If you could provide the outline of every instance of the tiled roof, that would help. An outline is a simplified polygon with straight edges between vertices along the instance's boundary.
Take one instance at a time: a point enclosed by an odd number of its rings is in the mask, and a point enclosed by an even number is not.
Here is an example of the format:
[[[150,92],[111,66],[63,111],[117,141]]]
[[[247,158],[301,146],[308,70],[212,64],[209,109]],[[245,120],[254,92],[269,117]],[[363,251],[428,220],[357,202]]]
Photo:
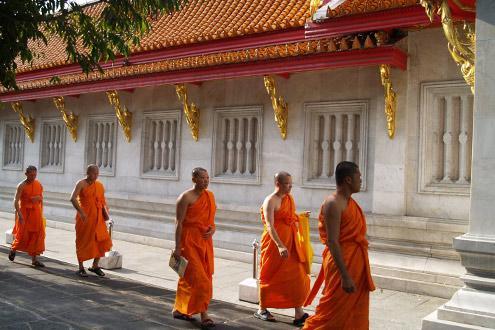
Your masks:
[[[299,27],[303,27],[309,15],[308,11],[310,0],[191,0],[186,6],[179,11],[169,15],[163,15],[154,22],[151,32],[143,39],[139,48],[132,50],[137,52],[161,49],[168,47],[179,46],[215,40]],[[67,64],[64,44],[59,38],[51,38],[48,46],[36,45],[32,46],[42,57],[35,59],[32,65],[19,65],[18,72],[31,71],[37,69],[42,69]],[[98,3],[90,7],[90,11],[96,13],[102,9],[103,3]]]
[[[417,0],[346,0],[343,4],[332,10],[328,7],[327,17],[332,18],[350,15],[376,12],[394,8],[406,7],[415,5],[420,2]]]

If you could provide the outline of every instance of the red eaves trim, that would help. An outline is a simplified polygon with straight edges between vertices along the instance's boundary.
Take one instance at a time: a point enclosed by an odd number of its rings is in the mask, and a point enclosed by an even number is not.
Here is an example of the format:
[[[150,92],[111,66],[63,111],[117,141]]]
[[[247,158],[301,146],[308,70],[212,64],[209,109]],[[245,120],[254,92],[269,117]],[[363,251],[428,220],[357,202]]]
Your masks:
[[[289,29],[277,32],[256,34],[235,38],[219,40],[139,53],[129,57],[129,61],[132,65],[148,63],[170,59],[224,52],[296,42],[313,39],[338,36],[344,34],[369,31],[392,28],[407,27],[431,24],[422,6],[418,6],[400,8],[379,12],[342,17],[328,20],[320,24],[310,23],[304,28]],[[80,65],[72,64],[52,68],[21,73],[17,77],[17,82],[49,78],[60,75],[81,72]],[[124,65],[124,58],[118,58],[114,63],[102,63],[103,68],[119,67]]]
[[[242,77],[261,76],[267,74],[282,74],[341,68],[371,66],[387,64],[405,71],[407,64],[407,53],[394,46],[384,46],[380,47],[331,53],[326,53],[269,60],[255,62],[213,66],[204,68],[158,73],[107,80],[89,82],[22,91],[17,93],[10,93],[0,94],[0,101],[7,102],[28,100],[97,92],[102,92],[115,89],[120,90],[169,84],[186,83],[193,83],[199,81],[205,81],[229,79]]]

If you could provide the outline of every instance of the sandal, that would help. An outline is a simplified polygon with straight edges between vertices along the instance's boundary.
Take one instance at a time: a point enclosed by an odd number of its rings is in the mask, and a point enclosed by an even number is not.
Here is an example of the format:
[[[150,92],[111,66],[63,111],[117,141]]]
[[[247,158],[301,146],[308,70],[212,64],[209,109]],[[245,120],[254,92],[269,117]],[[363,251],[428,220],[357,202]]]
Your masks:
[[[8,258],[10,261],[14,261],[16,255],[16,251],[11,249],[9,252]]]
[[[42,268],[46,266],[41,262],[37,260],[33,262],[32,265],[34,267]]]
[[[213,320],[209,318],[208,318],[201,321],[201,325],[200,325],[202,329],[214,328],[216,326]]]
[[[254,313],[254,317],[259,319],[263,321],[273,322],[277,321],[276,320],[272,314],[267,310],[265,310],[261,312],[259,310]]]
[[[100,269],[102,268],[98,267],[94,268],[95,267],[91,267],[89,268],[88,269],[88,270],[94,273],[100,277],[104,277],[105,275],[105,273]]]
[[[187,321],[194,321],[194,318],[188,315],[181,313],[177,311],[173,311],[172,314],[174,319],[177,319]]]
[[[304,313],[303,316],[298,319],[294,319],[293,321],[293,325],[298,327],[302,327],[304,325],[305,321],[309,316],[307,313]]]
[[[81,277],[88,277],[88,275],[84,269],[80,269],[75,273]]]

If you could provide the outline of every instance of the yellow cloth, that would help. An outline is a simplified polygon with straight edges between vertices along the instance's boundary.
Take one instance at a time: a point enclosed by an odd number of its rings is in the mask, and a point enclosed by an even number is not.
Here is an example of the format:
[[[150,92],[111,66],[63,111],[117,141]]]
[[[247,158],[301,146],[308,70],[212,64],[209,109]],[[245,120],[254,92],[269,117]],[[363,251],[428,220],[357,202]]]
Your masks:
[[[310,235],[310,231],[309,216],[302,212],[299,216],[299,229],[298,238],[301,243],[304,252],[306,256],[306,260],[305,265],[307,274],[311,275],[311,271],[312,265],[314,252],[311,244]]]

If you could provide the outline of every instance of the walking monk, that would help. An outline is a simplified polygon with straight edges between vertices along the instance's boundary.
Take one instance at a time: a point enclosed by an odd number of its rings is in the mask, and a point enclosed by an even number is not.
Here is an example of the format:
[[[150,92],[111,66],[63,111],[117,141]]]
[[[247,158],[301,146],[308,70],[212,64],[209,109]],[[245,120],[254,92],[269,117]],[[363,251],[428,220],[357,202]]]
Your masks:
[[[356,330],[369,328],[369,292],[375,289],[371,276],[368,255],[368,243],[366,237],[366,224],[363,212],[351,195],[360,191],[361,181],[361,174],[358,167],[355,163],[344,161],[337,165],[335,173],[337,186],[336,193],[326,198],[322,205],[319,217],[319,224],[320,240],[325,246],[321,271],[305,305],[309,305],[317,293],[324,279],[325,286],[314,316],[307,319],[303,329],[351,329]]]
[[[258,311],[253,316],[265,321],[276,321],[267,308],[295,308],[295,316],[293,324],[297,326],[302,326],[308,317],[302,307],[309,293],[310,279],[305,266],[306,258],[303,245],[299,238],[299,224],[294,201],[290,193],[292,186],[292,179],[290,174],[286,172],[280,172],[275,175],[275,191],[266,197],[261,208],[261,218],[265,228],[261,241],[261,252],[260,275],[259,281],[260,289],[259,293],[260,303]]]
[[[99,259],[105,255],[105,252],[109,251],[112,246],[112,242],[107,229],[105,221],[110,219],[104,195],[104,187],[102,183],[97,180],[99,173],[99,169],[97,165],[88,165],[86,178],[78,181],[71,195],[70,201],[77,211],[76,218],[76,252],[79,265],[78,275],[84,278],[88,276],[83,266],[83,262],[90,259],[94,259],[92,266],[87,269],[101,277],[106,276],[98,265]]]
[[[16,217],[15,224],[13,231],[15,238],[12,244],[9,254],[9,260],[14,261],[16,251],[23,251],[28,253],[32,258],[32,265],[36,267],[44,267],[44,264],[38,260],[38,256],[44,252],[45,248],[45,226],[43,222],[43,188],[40,182],[36,178],[38,169],[34,166],[28,166],[25,173],[27,178],[18,185],[14,201],[14,205]]]
[[[183,277],[179,279],[173,313],[174,318],[190,321],[194,320],[191,315],[201,313],[201,326],[205,328],[214,327],[215,323],[208,315],[207,311],[209,303],[212,297],[212,277],[214,270],[214,261],[212,236],[215,232],[214,220],[216,209],[215,199],[213,193],[207,190],[209,179],[207,171],[202,168],[195,168],[192,172],[192,179],[194,186],[180,195],[177,201],[176,210],[176,225],[174,257],[178,260],[182,256],[189,261]]]

